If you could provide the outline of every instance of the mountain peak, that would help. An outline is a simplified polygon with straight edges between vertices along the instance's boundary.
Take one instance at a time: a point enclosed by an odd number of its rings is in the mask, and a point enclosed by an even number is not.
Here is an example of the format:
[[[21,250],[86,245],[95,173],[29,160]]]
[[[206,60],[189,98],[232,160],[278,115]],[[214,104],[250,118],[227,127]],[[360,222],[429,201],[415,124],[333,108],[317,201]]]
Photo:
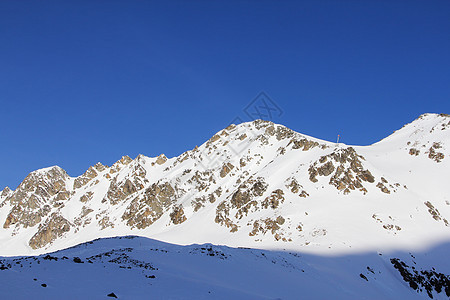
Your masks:
[[[48,167],[47,167],[36,170],[31,172],[30,174],[37,174],[35,175],[42,174],[46,174],[52,172],[65,172],[62,168],[56,165]]]
[[[169,160],[164,154],[151,158],[139,155],[133,160],[128,156],[124,156],[110,167],[97,163],[80,176],[71,178],[57,166],[34,171],[21,183],[16,191],[4,191],[0,211],[4,228],[0,238],[11,238],[11,247],[26,253],[56,250],[65,245],[100,237],[136,233],[153,236],[179,243],[207,242],[226,243],[236,246],[253,246],[314,249],[336,249],[340,251],[367,248],[374,241],[381,245],[405,245],[409,240],[427,240],[431,227],[439,236],[443,226],[448,228],[445,194],[441,190],[449,171],[439,166],[447,164],[449,131],[440,124],[449,123],[446,115],[424,114],[419,121],[411,123],[379,144],[362,147],[331,143],[303,135],[283,126],[269,121],[259,120],[229,126],[218,132],[202,145]],[[375,238],[369,243],[361,242],[360,232],[351,224],[359,224]],[[415,227],[416,220],[425,220],[423,229]],[[416,161],[426,167],[417,169]],[[11,248],[0,249],[6,255]],[[384,203],[396,203],[393,208]]]

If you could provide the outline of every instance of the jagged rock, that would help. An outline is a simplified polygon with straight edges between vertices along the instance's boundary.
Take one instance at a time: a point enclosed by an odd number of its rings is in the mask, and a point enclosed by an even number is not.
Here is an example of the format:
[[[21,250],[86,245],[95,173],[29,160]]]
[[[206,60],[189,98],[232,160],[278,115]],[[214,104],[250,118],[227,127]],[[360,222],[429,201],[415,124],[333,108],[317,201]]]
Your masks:
[[[10,193],[6,200],[13,206],[6,219],[3,228],[8,228],[12,225],[27,227],[32,227],[39,223],[50,211],[50,207],[49,203],[52,197],[60,193],[65,197],[66,193],[66,181],[69,177],[65,171],[58,167],[52,167],[30,173],[18,187],[14,192]],[[54,200],[59,200],[57,195]]]
[[[98,221],[99,227],[100,225],[101,230],[103,230],[109,227],[115,228],[114,227],[114,223],[110,220],[109,216],[105,215]]]
[[[203,196],[195,198],[191,203],[194,209],[194,212],[196,212],[203,207],[206,202],[214,203],[216,200],[216,196],[219,197],[220,197],[221,192],[221,188],[219,187],[217,190],[212,193],[208,194],[207,196]]]
[[[390,190],[382,183],[381,182],[377,183],[376,187],[378,187],[383,193],[390,194]]]
[[[216,134],[217,135],[215,135],[212,137],[210,137],[212,138],[208,141],[212,143],[220,139],[220,136]]]
[[[428,211],[433,218],[433,219],[437,221],[441,221],[442,220],[446,226],[450,226],[449,225],[448,221],[444,218],[442,218],[439,211],[434,207],[430,201],[427,201],[423,203],[427,206],[428,210]]]
[[[410,155],[417,156],[420,154],[420,150],[414,148],[410,148],[409,153]]]
[[[267,185],[262,177],[256,179],[250,178],[241,184],[228,201],[224,201],[220,203],[216,210],[216,215],[215,222],[221,225],[231,228],[232,232],[237,231],[237,226],[231,219],[229,215],[231,209],[237,209],[235,216],[236,219],[240,219],[244,216],[247,215],[252,208],[256,210],[258,206],[258,201],[255,199],[259,197],[267,190]]]
[[[242,141],[247,137],[247,134],[243,133],[245,134],[242,134],[237,138]]]
[[[237,190],[232,196],[230,202],[233,208],[240,208],[242,207],[255,197],[261,196],[266,190],[268,185],[265,182],[263,178],[259,178],[255,180],[254,179],[250,179],[245,182],[239,186]]]
[[[289,188],[291,192],[295,194],[299,192],[299,191],[302,187],[297,181],[295,178],[290,178],[285,181],[290,183],[286,184],[286,188]]]
[[[162,154],[158,156],[155,162],[157,163],[155,164],[161,165],[165,163],[168,159],[167,158],[164,154]]]
[[[214,177],[212,172],[208,170],[201,172],[200,171],[196,171],[188,181],[189,184],[192,184],[197,191],[207,191],[210,185],[216,183],[216,181]]]
[[[29,242],[29,246],[34,249],[38,249],[43,247],[52,242],[56,239],[60,237],[66,232],[70,231],[71,226],[69,222],[64,218],[60,215],[56,213],[52,213],[48,218],[43,225],[40,225],[37,233],[31,238]]]
[[[279,231],[281,227],[279,227],[285,223],[285,219],[283,217],[279,216],[278,217],[274,219],[268,218],[261,220],[257,220],[253,222],[253,227],[249,234],[249,236],[254,236],[258,234],[262,234],[264,235],[268,232],[269,232],[273,235],[275,240],[281,240],[285,242],[290,241],[292,240],[289,238],[284,237],[282,233],[280,232]]]
[[[233,168],[234,170],[234,165],[230,164],[232,163],[226,162],[228,163],[223,164],[220,174],[221,179],[222,178],[226,176]]]
[[[345,195],[351,192],[349,191],[357,189],[365,194],[368,190],[363,186],[363,182],[374,183],[374,178],[370,171],[363,168],[362,163],[363,157],[357,154],[355,150],[351,147],[339,149],[325,156],[320,157],[319,160],[312,164],[308,169],[310,181],[314,182],[314,183],[318,181],[317,176],[328,176],[332,175],[328,184],[334,185],[338,190],[343,191]]]
[[[333,163],[330,161],[329,161],[317,169],[317,171],[318,175],[323,176],[328,176],[333,173],[335,169]]]
[[[93,196],[94,193],[92,191],[88,191],[87,193],[80,197],[80,201],[84,203],[85,203],[91,200]]]
[[[176,190],[167,182],[162,183],[156,183],[146,189],[143,198],[137,197],[132,200],[122,216],[122,219],[126,221],[128,226],[140,229],[148,227],[161,217],[164,212],[177,198]]]
[[[116,178],[114,178],[111,182],[109,188],[107,192],[107,197],[112,205],[115,205],[124,200],[129,196],[136,192],[139,189],[128,179],[127,179],[123,182],[118,183]]]
[[[111,166],[110,171],[109,170],[110,174],[111,174],[115,173],[122,169],[122,167],[127,165],[131,163],[133,161],[129,156],[125,155],[119,160]]]
[[[178,205],[173,207],[173,211],[170,213],[170,217],[173,223],[176,225],[180,224],[187,220],[186,216],[185,216],[183,208],[181,205]]]
[[[258,119],[256,121],[255,119],[252,123],[255,128],[259,130],[259,129],[269,126],[274,125],[274,123],[266,120]]]
[[[5,187],[0,194],[1,199],[2,198],[6,198],[11,192],[12,194],[12,190],[9,187]]]
[[[429,148],[428,153],[429,153],[428,157],[433,160],[439,163],[440,162],[444,159],[445,155],[443,153],[435,151],[438,149],[442,148],[441,144],[436,142]]]
[[[280,189],[276,189],[278,190],[273,191],[270,196],[266,197],[264,201],[262,203],[262,207],[266,209],[270,207],[270,208],[274,209],[278,208],[280,204],[284,202],[285,198],[284,197],[284,192]]]
[[[218,206],[216,210],[216,213],[215,222],[219,224],[227,227],[230,228],[230,232],[234,232],[238,231],[238,227],[229,217],[229,207],[225,201],[222,201]]]
[[[311,141],[305,138],[303,138],[299,140],[295,139],[293,139],[289,142],[288,146],[292,144],[292,149],[302,149],[303,151],[307,151],[315,147],[319,146],[319,143],[314,141]]]
[[[90,218],[86,218],[89,214],[93,212],[94,210],[85,206],[83,206],[80,215],[76,218],[74,220],[74,224],[77,226],[85,226],[89,224],[91,219]]]
[[[108,168],[108,167],[99,162],[95,164],[94,167],[98,172],[102,172]]]
[[[85,185],[94,178],[97,177],[98,174],[94,167],[91,166],[84,174],[76,178],[74,182],[74,189],[80,188],[81,187]]]

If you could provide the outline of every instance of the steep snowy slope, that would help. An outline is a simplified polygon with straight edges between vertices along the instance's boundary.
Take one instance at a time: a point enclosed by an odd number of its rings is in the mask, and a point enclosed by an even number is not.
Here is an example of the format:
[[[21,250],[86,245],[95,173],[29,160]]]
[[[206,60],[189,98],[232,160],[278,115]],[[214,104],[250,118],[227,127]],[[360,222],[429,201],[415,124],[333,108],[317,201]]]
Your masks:
[[[46,255],[29,257],[0,258],[0,285],[3,299],[110,299],[114,298],[125,299],[278,299],[417,299],[425,298],[446,299],[450,296],[450,276],[444,276],[450,272],[449,266],[442,266],[442,254],[449,253],[449,245],[423,253],[414,254],[402,252],[380,253],[373,252],[335,256],[320,256],[287,251],[273,251],[216,246],[211,244],[182,246],[164,243],[140,237],[128,237],[98,240]]]
[[[0,193],[0,255],[23,255],[44,253],[61,249],[97,238],[134,234],[179,244],[209,243],[270,249],[288,249],[316,253],[343,253],[367,250],[419,249],[450,240],[450,205],[448,179],[450,174],[449,161],[450,117],[446,115],[426,114],[378,143],[365,147],[331,143],[297,133],[283,126],[260,120],[227,127],[202,145],[170,160],[163,155],[153,158],[140,155],[133,160],[126,156],[110,167],[98,163],[76,178],[69,177],[60,167],[51,167],[33,172],[13,191],[6,188]]]

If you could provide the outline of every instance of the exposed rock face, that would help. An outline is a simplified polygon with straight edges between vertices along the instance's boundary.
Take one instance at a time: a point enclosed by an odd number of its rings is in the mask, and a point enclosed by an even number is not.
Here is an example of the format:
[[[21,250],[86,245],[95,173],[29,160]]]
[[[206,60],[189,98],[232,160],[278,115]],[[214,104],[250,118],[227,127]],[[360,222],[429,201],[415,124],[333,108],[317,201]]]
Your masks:
[[[136,192],[137,190],[136,186],[128,179],[127,179],[123,182],[118,183],[116,178],[114,178],[111,182],[107,193],[107,197],[112,205],[115,205],[122,201],[127,197],[132,194]]]
[[[234,219],[240,219],[244,216],[248,215],[252,208],[257,211],[258,207],[258,198],[262,196],[267,189],[268,185],[263,178],[256,178],[258,179],[249,178],[248,180],[241,184],[228,201],[224,201],[220,203],[216,210],[216,215],[215,222],[221,225],[231,228],[231,232],[234,232],[238,230],[238,225],[230,217],[230,210],[237,210]]]
[[[370,183],[374,183],[375,179],[369,170],[363,168],[362,162],[365,158],[360,155],[351,147],[346,148],[337,150],[328,155],[320,157],[320,159],[311,165],[309,169],[310,181],[313,182],[318,182],[317,176],[322,176],[326,177],[332,175],[329,180],[329,184],[335,186],[339,191],[343,191],[346,195],[352,190],[358,190],[366,194],[367,190],[363,185],[364,182]]]
[[[45,222],[45,223],[40,225],[37,233],[30,239],[29,244],[31,248],[36,249],[41,248],[47,245],[52,242],[56,239],[62,237],[64,233],[70,231],[71,226],[69,222],[64,218],[57,213],[53,213]]]
[[[433,219],[437,221],[441,221],[442,220],[446,226],[450,226],[448,221],[444,218],[443,219],[440,213],[433,205],[430,201],[427,201],[423,203],[427,206],[428,210],[428,211],[433,218]]]
[[[240,209],[253,200],[257,197],[261,196],[266,190],[268,185],[265,182],[263,178],[259,178],[255,179],[250,178],[250,179],[240,185],[235,193],[232,195],[230,203],[232,208],[236,208]]]
[[[285,187],[289,189],[292,193],[297,194],[298,194],[299,197],[305,198],[309,196],[309,195],[304,189],[303,191],[303,186],[299,184],[297,180],[295,178],[291,177],[292,178],[288,178],[285,182]]]
[[[420,150],[414,148],[410,148],[409,153],[410,155],[417,156],[420,154]]]
[[[113,174],[120,171],[123,167],[127,165],[133,161],[129,156],[125,155],[120,160],[113,164],[109,170],[109,173],[112,174]]]
[[[279,189],[278,189],[274,191],[273,191],[270,196],[266,197],[262,203],[262,207],[265,209],[272,208],[270,209],[275,209],[277,208],[285,201],[284,194],[283,190]]]
[[[234,170],[234,165],[232,165],[232,164],[228,162],[229,163],[227,163],[223,165],[220,173],[220,177],[222,178],[226,176],[233,168]]]
[[[92,191],[88,191],[88,192],[80,197],[80,201],[85,203],[91,200],[94,193]]]
[[[75,179],[74,184],[74,189],[80,188],[81,187],[85,185],[94,178],[97,177],[98,174],[94,167],[91,166],[84,174],[79,177]]]
[[[445,155],[443,153],[439,152],[438,153],[438,149],[442,148],[441,144],[436,142],[429,148],[428,153],[428,157],[433,160],[439,163],[440,162],[444,159]]]
[[[66,180],[69,178],[65,171],[58,167],[54,167],[43,170],[41,170],[30,173],[14,192],[6,200],[12,207],[3,225],[3,228],[8,228],[12,225],[27,227],[32,227],[39,223],[50,211],[51,199],[59,200],[58,194],[62,193],[63,199],[67,199],[68,194],[66,188]]]
[[[254,236],[260,234],[264,235],[267,233],[271,233],[276,241],[277,241],[281,240],[285,242],[292,241],[288,238],[284,237],[282,232],[280,231],[281,227],[285,222],[285,220],[282,216],[278,216],[278,217],[273,219],[269,218],[268,218],[261,220],[257,220],[253,222],[253,228],[251,232],[250,231],[249,236]]]
[[[200,197],[196,197],[191,203],[194,209],[194,212],[196,212],[206,205],[204,204],[207,203],[213,203],[216,201],[216,197],[220,197],[222,192],[222,190],[220,187],[212,193]]]
[[[142,199],[138,197],[133,199],[122,216],[122,219],[127,222],[128,226],[140,229],[146,228],[158,220],[171,204],[176,201],[177,197],[176,190],[167,182],[162,183],[156,183],[146,189]]]
[[[164,164],[167,160],[167,157],[163,154],[161,154],[161,156],[160,154],[156,160],[156,164],[160,165]]]
[[[187,219],[184,213],[183,207],[180,205],[176,206],[174,206],[173,210],[170,214],[170,217],[173,223],[177,225],[182,223],[187,220]]]
[[[5,187],[0,194],[0,197],[5,198],[8,196],[9,196],[10,193],[12,193],[11,189],[9,187]]]
[[[319,146],[319,143],[314,141],[311,141],[305,138],[299,139],[301,140],[292,139],[288,145],[292,144],[292,149],[302,149],[303,151],[307,151],[315,147]]]

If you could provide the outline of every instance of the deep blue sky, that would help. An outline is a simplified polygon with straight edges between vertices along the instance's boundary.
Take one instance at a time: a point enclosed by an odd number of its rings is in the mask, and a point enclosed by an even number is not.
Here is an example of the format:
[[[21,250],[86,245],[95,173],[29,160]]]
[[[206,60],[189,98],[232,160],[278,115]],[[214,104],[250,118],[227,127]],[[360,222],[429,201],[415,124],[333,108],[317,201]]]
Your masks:
[[[284,112],[273,120],[299,132],[327,140],[335,140],[338,133],[343,143],[365,145],[376,142],[425,112],[450,113],[450,1],[163,1],[12,1],[2,0],[0,6],[0,188],[7,185],[15,188],[31,170],[58,164],[72,176],[80,175],[90,166],[99,161],[110,165],[126,154],[134,158],[138,154],[175,156],[202,143],[237,117],[248,120],[243,110],[260,91],[265,91]]]

